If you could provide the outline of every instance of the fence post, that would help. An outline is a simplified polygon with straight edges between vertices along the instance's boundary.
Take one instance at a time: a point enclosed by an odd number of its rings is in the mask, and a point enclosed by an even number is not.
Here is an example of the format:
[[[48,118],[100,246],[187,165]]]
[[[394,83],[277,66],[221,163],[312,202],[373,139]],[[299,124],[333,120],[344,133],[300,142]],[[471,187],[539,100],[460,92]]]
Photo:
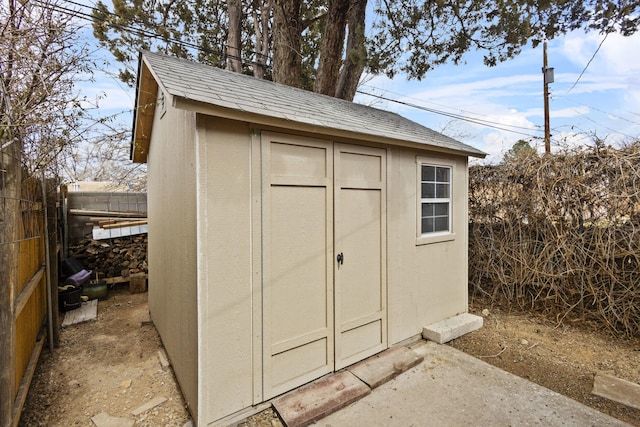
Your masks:
[[[57,290],[58,284],[58,267],[60,252],[58,228],[58,204],[59,196],[57,191],[58,185],[58,181],[50,178],[47,182],[47,195],[48,216],[45,221],[48,221],[49,259],[50,270],[48,279],[51,284],[52,315],[53,331],[53,341],[54,347],[59,347],[58,306],[58,294]]]
[[[0,426],[7,427],[13,424],[12,414],[16,393],[16,373],[15,358],[16,348],[15,325],[15,300],[18,260],[18,217],[21,182],[21,174],[20,149],[19,144],[11,140],[0,139],[2,146],[0,153]]]

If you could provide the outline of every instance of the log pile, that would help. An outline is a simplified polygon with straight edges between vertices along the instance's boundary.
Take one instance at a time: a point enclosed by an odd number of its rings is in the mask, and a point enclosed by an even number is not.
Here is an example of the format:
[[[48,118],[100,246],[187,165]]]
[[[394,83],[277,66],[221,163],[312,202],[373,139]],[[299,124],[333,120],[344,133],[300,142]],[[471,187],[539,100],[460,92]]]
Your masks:
[[[148,236],[145,234],[107,240],[102,240],[84,239],[74,246],[69,248],[69,255],[75,258],[82,263],[84,267],[97,273],[99,278],[114,278],[118,277],[126,279],[132,274],[141,273],[147,273],[148,269],[147,258],[147,250]]]

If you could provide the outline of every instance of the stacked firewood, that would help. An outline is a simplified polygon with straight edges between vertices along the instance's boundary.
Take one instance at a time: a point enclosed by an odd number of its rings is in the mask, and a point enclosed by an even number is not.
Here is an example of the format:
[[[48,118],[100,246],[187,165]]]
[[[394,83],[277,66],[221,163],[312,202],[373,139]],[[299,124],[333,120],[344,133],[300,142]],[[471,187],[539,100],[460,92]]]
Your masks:
[[[86,269],[91,270],[98,274],[98,278],[113,278],[120,277],[126,279],[129,275],[137,273],[147,273],[148,268],[147,261],[147,247],[148,239],[146,234],[105,240],[83,239],[74,246],[69,248],[69,256],[76,258]]]

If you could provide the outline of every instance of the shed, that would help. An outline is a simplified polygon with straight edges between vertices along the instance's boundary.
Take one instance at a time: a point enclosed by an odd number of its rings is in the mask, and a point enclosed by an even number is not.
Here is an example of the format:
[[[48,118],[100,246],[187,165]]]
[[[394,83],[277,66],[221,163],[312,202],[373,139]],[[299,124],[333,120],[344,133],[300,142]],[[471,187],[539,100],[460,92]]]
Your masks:
[[[412,338],[421,336],[424,327],[468,312],[467,273],[467,189],[469,156],[484,157],[484,153],[393,113],[158,54],[142,52],[140,58],[131,154],[133,161],[148,163],[149,275],[149,308],[193,417],[199,426],[218,424],[276,396]]]

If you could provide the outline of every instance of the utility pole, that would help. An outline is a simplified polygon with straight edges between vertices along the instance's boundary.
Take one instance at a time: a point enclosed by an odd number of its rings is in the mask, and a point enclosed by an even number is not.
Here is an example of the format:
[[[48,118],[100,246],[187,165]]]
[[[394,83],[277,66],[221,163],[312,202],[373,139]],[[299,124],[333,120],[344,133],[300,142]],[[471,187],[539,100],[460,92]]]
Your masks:
[[[545,148],[545,153],[548,154],[550,153],[550,131],[549,108],[549,93],[548,84],[554,82],[554,68],[549,68],[547,60],[547,43],[546,40],[543,44],[543,66],[542,70],[544,83],[544,120],[545,132],[544,136]]]

